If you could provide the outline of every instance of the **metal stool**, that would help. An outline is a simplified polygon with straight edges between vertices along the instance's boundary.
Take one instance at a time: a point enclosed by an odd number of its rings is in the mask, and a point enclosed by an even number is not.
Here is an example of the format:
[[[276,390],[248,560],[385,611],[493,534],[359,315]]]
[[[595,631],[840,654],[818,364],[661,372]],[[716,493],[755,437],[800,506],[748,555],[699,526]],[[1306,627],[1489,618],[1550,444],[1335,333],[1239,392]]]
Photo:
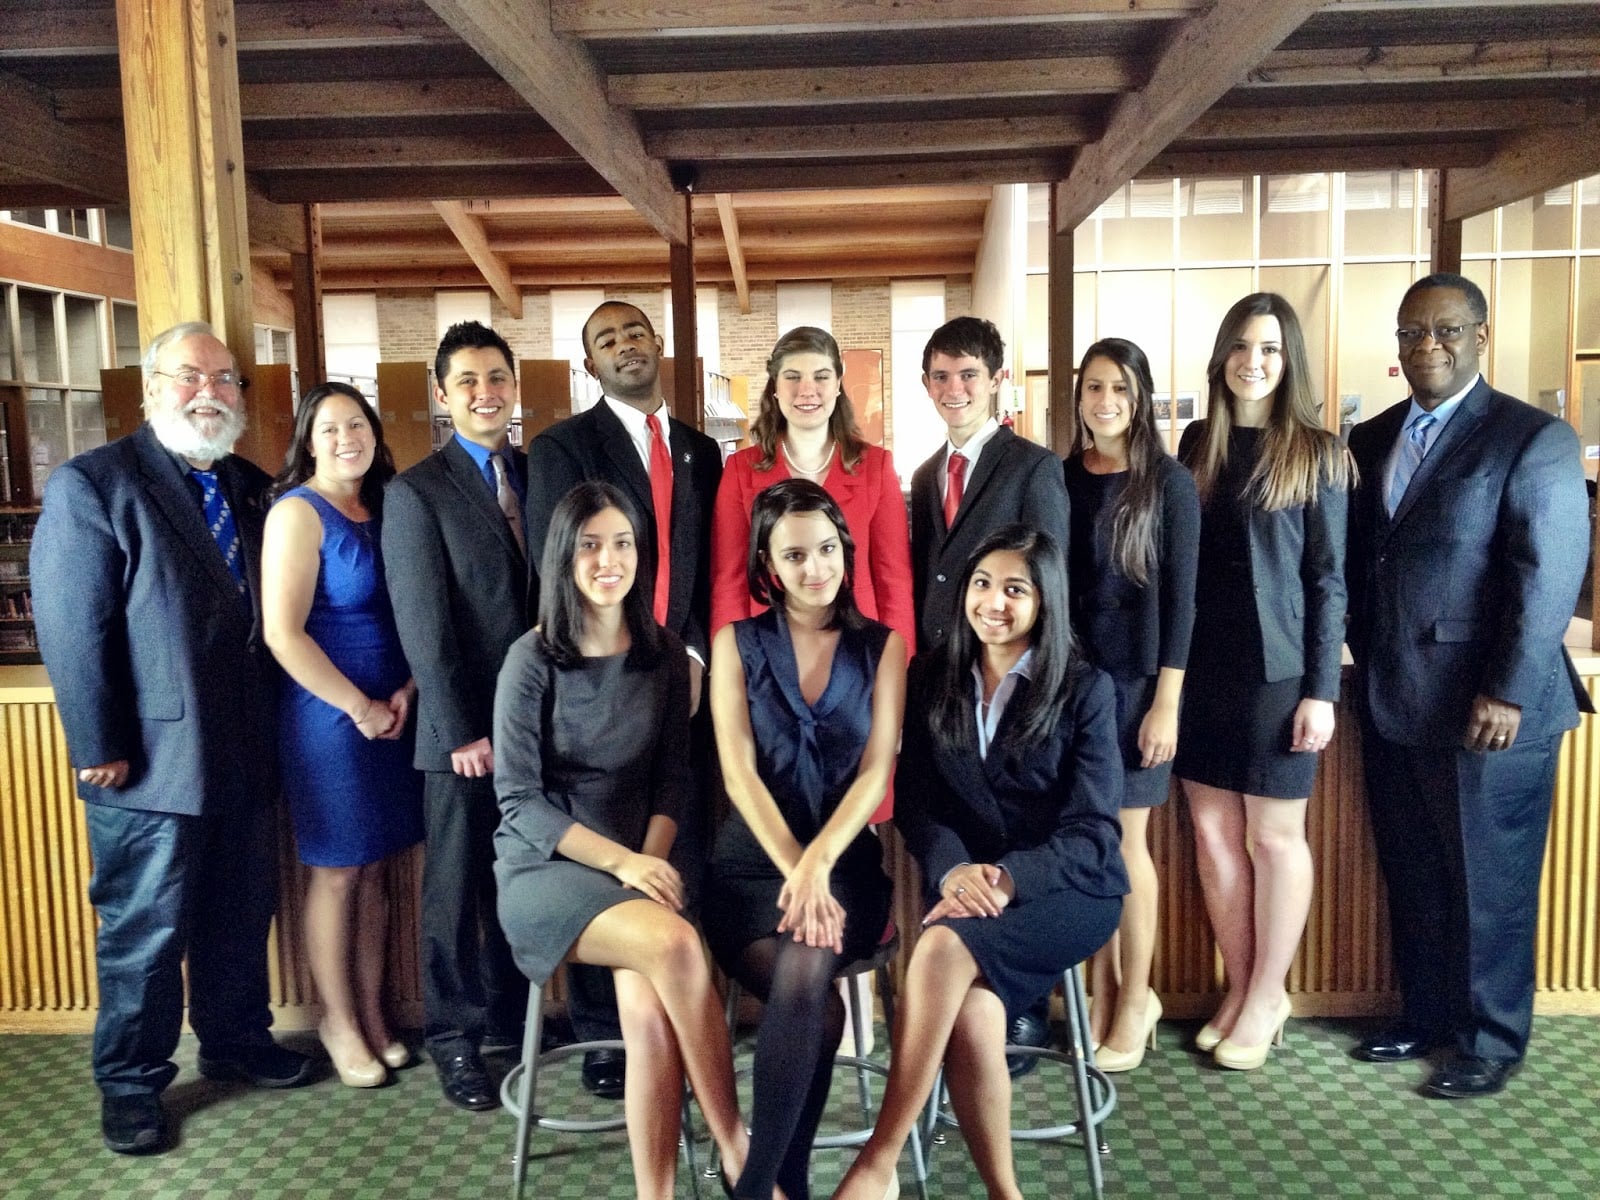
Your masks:
[[[541,1051],[544,991],[543,987],[530,989],[521,1060],[504,1078],[500,1091],[502,1106],[518,1120],[513,1151],[513,1198],[519,1200],[522,1196],[533,1126],[552,1131],[582,1134],[612,1132],[627,1128],[624,1116],[593,1120],[580,1120],[544,1116],[533,1112],[538,1074],[541,1067],[573,1056],[604,1049],[625,1050],[625,1043],[618,1039],[582,1041]],[[699,1196],[698,1173],[689,1105],[689,1094],[686,1088],[682,1104],[681,1143],[695,1196]]]
[[[1101,1156],[1110,1152],[1100,1128],[1116,1107],[1116,1090],[1108,1076],[1094,1065],[1093,1048],[1080,964],[1063,972],[1062,987],[1071,1048],[1065,1051],[1050,1047],[1007,1045],[1006,1055],[1027,1055],[1061,1063],[1071,1068],[1076,1097],[1076,1120],[1051,1125],[1011,1129],[1012,1141],[1043,1141],[1079,1136],[1083,1146],[1093,1197],[1102,1200],[1104,1185]],[[932,1091],[923,1125],[926,1137],[932,1141],[938,1124],[958,1127],[954,1116],[943,1110],[944,1085],[942,1067]],[[917,1180],[919,1196],[928,1200],[927,1172],[919,1154]]]

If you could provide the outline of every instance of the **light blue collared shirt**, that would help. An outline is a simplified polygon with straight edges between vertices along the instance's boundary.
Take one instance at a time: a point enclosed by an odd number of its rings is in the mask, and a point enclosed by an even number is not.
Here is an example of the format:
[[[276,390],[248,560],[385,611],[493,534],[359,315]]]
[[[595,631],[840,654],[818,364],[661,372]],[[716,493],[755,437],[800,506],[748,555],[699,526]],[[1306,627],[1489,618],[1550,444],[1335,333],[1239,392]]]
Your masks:
[[[986,758],[1000,721],[1016,689],[1019,679],[1026,678],[1031,679],[1031,661],[1034,649],[1030,646],[1001,680],[988,704],[983,701],[984,680],[980,663],[975,660],[972,668],[975,692],[975,710],[980,758]]]
[[[1424,440],[1423,461],[1464,399],[1479,383],[1481,375],[1475,377],[1466,387],[1430,410],[1435,421],[1423,434]],[[1392,447],[1385,466],[1383,495],[1387,497],[1392,489],[1400,449],[1413,423],[1421,416],[1430,412],[1422,407],[1413,396],[1401,429],[1401,434]]]
[[[498,487],[491,459],[496,454],[502,455],[506,465],[506,473],[519,502],[525,502],[526,483],[515,469],[509,442],[502,450],[492,451],[477,443],[463,437],[458,432],[453,434],[457,442],[469,455],[477,466],[492,496],[497,495]]]

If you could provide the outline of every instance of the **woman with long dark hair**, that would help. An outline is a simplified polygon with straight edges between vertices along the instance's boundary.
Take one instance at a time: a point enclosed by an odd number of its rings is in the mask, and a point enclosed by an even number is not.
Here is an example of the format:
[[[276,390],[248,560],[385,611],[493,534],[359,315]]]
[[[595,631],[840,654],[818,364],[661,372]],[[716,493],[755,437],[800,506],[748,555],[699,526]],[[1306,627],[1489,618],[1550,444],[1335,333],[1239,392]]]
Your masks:
[[[503,818],[495,836],[499,916],[517,963],[535,985],[543,986],[563,960],[612,968],[627,1058],[624,1103],[637,1194],[642,1198],[673,1195],[683,1081],[686,1073],[724,1162],[737,1174],[744,1160],[746,1141],[735,1100],[729,1040],[697,932],[683,915],[684,881],[667,860],[683,808],[689,801],[688,756],[689,686],[687,656],[676,636],[655,623],[644,590],[635,586],[643,527],[626,496],[608,483],[579,483],[554,509],[542,556],[539,624],[513,644],[499,676],[494,710],[495,785]]]
[[[305,904],[306,952],[323,1010],[318,1032],[342,1082],[353,1087],[375,1087],[411,1058],[406,1046],[391,1035],[382,997],[388,906],[384,887],[385,859],[421,839],[421,777],[412,767],[411,705],[416,691],[400,645],[386,586],[379,537],[384,483],[395,474],[380,419],[360,391],[343,383],[325,383],[302,398],[285,466],[275,484],[276,501],[266,521],[262,559],[264,640],[291,679],[279,706],[282,788],[293,817],[299,856],[309,869]]]
[[[1092,1026],[1100,1069],[1112,1072],[1136,1069],[1153,1038],[1163,1008],[1149,984],[1157,931],[1158,881],[1148,842],[1149,813],[1168,798],[1194,611],[1194,590],[1200,511],[1193,479],[1164,448],[1155,420],[1151,370],[1142,349],[1126,339],[1108,338],[1092,344],[1084,354],[1075,385],[1076,424],[1064,466],[1071,513],[1069,593],[1073,627],[1091,660],[1111,676],[1117,694],[1117,720],[1124,775],[1121,849],[1131,884],[1117,933],[1095,956],[1091,966]]]
[[[891,885],[881,869],[881,846],[865,825],[884,797],[897,746],[904,707],[906,649],[901,635],[861,615],[853,599],[856,560],[850,530],[836,501],[813,481],[790,479],[774,484],[756,497],[747,552],[746,586],[767,611],[724,626],[714,637],[711,670],[711,708],[722,772],[733,812],[719,832],[708,873],[704,925],[718,963],[766,1005],[755,1053],[750,1154],[734,1196],[767,1200],[777,1184],[789,1200],[806,1200],[812,1140],[825,1103],[844,1022],[843,1003],[831,983],[839,965],[872,954],[888,925]]]
[[[1012,524],[983,539],[965,566],[960,618],[952,612],[948,641],[912,664],[901,763],[902,800],[896,820],[921,867],[927,910],[899,1004],[888,1083],[877,1125],[835,1196],[880,1200],[942,1060],[952,1105],[988,1197],[1019,1198],[1010,1141],[1011,1085],[1004,1052],[1010,1019],[1059,981],[1064,971],[1096,951],[1117,927],[1127,882],[1118,847],[1123,772],[1117,744],[1115,692],[1110,679],[1078,653],[1062,602],[1068,582],[1062,553],[1050,535]]]
[[[1192,815],[1202,890],[1227,980],[1223,1004],[1195,1041],[1223,1066],[1244,1071],[1262,1066],[1291,1012],[1284,984],[1309,912],[1313,868],[1304,826],[1319,755],[1333,737],[1346,600],[1343,567],[1348,493],[1355,475],[1347,449],[1321,424],[1300,324],[1290,304],[1275,293],[1257,293],[1236,302],[1222,320],[1208,366],[1208,415],[1185,430],[1178,455],[1194,474],[1202,508],[1195,623],[1175,768]]]

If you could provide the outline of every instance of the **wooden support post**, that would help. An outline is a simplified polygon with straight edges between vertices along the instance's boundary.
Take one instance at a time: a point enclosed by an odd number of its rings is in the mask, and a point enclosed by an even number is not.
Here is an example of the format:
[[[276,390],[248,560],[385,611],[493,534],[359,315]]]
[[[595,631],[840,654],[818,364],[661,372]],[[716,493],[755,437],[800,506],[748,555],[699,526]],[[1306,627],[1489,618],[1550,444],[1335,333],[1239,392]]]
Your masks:
[[[1058,231],[1056,208],[1063,184],[1055,183],[1050,188],[1050,234],[1048,264],[1049,382],[1049,403],[1048,444],[1058,455],[1064,453],[1071,441],[1073,424],[1077,419],[1073,404],[1074,336],[1074,230]]]
[[[134,254],[135,285],[142,343],[182,320],[209,320],[233,352],[241,374],[248,379],[254,371],[254,329],[233,0],[116,0],[119,52]],[[258,457],[261,413],[255,413],[238,450],[248,457]]]
[[[1463,222],[1461,218],[1449,219],[1445,216],[1449,189],[1447,172],[1439,169],[1429,172],[1429,205],[1430,273],[1460,273],[1463,239]]]
[[[687,233],[683,243],[670,243],[670,274],[674,344],[674,384],[671,404],[674,417],[697,429],[704,429],[704,415],[700,395],[696,325],[696,284],[694,264],[694,239],[692,217],[692,194],[685,192],[682,197]]]
[[[326,344],[322,313],[320,208],[316,205],[304,205],[302,210],[305,229],[307,252],[290,254],[297,370],[299,395],[303,396],[312,388],[327,379]]]

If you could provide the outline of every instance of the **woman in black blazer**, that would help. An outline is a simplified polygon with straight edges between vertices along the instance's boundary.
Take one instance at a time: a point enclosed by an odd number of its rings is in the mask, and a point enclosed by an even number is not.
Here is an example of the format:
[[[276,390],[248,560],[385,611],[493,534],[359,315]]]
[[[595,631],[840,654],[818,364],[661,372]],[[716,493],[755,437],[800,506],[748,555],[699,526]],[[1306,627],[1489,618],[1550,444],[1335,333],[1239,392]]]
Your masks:
[[[1128,884],[1118,847],[1122,775],[1112,681],[1077,652],[1063,605],[1067,580],[1062,553],[1049,535],[1011,524],[984,539],[966,563],[960,611],[949,613],[950,636],[940,648],[917,657],[910,672],[896,820],[921,868],[928,909],[907,972],[882,1110],[875,1129],[835,1196],[880,1200],[943,1059],[952,1104],[989,1197],[1019,1197],[1010,1138],[1011,1084],[1004,1051],[1009,1020],[1057,982],[1064,970],[1094,953],[1115,930]]]
[[[1284,984],[1309,911],[1313,870],[1304,823],[1318,757],[1333,735],[1346,598],[1343,569],[1347,498],[1355,474],[1347,451],[1320,421],[1298,318],[1282,296],[1259,292],[1236,303],[1222,321],[1208,367],[1209,417],[1185,430],[1178,456],[1193,471],[1203,510],[1193,640],[1175,769],[1191,809],[1203,894],[1227,978],[1223,1005],[1195,1039],[1222,1066],[1244,1070],[1261,1067],[1291,1011]]]
[[[1152,376],[1145,353],[1131,341],[1109,337],[1093,344],[1084,355],[1074,388],[1078,418],[1064,468],[1072,521],[1068,560],[1072,625],[1091,660],[1111,676],[1117,693],[1117,719],[1125,787],[1121,814],[1121,846],[1131,885],[1117,933],[1094,957],[1090,972],[1094,1003],[1091,1021],[1100,1069],[1114,1072],[1135,1069],[1154,1040],[1162,1004],[1149,985],[1157,929],[1158,881],[1148,842],[1149,813],[1168,799],[1192,625],[1200,511],[1193,478],[1165,449],[1155,423]]]

